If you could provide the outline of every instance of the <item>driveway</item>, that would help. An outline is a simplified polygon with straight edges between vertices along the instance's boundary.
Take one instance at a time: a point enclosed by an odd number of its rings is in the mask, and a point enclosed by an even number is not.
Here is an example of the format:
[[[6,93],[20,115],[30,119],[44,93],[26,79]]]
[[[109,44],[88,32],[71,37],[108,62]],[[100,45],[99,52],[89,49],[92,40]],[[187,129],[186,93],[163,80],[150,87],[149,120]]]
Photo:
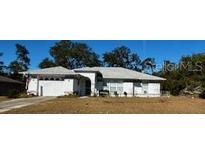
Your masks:
[[[22,107],[31,105],[46,101],[51,100],[57,98],[55,97],[34,97],[30,98],[25,98],[17,99],[6,101],[1,102],[0,105],[0,113],[11,110],[16,108],[20,108]]]

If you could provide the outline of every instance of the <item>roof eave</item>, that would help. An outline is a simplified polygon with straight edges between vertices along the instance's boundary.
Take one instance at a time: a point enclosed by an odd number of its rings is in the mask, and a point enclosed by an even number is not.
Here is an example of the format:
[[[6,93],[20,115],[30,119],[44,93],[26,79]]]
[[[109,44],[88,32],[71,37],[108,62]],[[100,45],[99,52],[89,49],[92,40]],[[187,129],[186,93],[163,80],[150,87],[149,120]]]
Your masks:
[[[85,72],[94,73],[99,72],[100,74],[100,71],[88,70],[73,70],[76,72]]]
[[[132,78],[119,78],[107,77],[103,77],[103,79],[110,79],[115,80],[113,79],[126,80],[138,80],[151,81],[165,81],[166,79],[161,78],[163,79],[146,79]]]

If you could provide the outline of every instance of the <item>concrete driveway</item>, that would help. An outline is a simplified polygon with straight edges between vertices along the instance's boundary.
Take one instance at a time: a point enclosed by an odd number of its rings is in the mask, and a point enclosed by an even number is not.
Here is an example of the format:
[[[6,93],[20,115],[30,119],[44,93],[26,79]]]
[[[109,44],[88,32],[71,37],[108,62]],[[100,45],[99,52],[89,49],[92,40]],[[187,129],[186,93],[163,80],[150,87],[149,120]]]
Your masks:
[[[1,102],[0,105],[0,113],[11,110],[16,108],[20,108],[22,107],[31,105],[46,101],[47,101],[57,98],[55,97],[34,97],[30,98],[25,98],[17,99],[6,101]]]

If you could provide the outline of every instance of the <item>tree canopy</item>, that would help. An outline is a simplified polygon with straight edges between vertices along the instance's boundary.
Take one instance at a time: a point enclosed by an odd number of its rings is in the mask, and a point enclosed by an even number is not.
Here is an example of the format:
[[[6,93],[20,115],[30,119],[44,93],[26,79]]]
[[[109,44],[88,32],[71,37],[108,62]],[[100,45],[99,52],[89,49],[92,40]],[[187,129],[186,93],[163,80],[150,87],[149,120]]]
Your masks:
[[[41,69],[46,68],[57,66],[56,65],[53,61],[53,60],[48,59],[50,58],[45,58],[45,60],[44,58],[40,64],[39,63],[39,68],[43,68]]]
[[[137,53],[132,52],[129,48],[125,46],[120,46],[122,47],[118,47],[109,52],[104,53],[103,56],[103,61],[105,66],[112,67],[122,67],[130,69],[137,70],[139,71],[141,68],[141,61]]]
[[[102,61],[101,62],[99,55],[98,55],[94,52],[92,50],[89,46],[83,43],[79,43],[66,40],[65,40],[57,42],[54,46],[51,47],[49,52],[51,56],[51,59],[47,58],[43,59],[41,63],[39,65],[40,68],[46,68],[56,66],[62,66],[69,69],[72,69],[84,67],[104,66],[111,67],[122,67],[138,71],[147,70],[151,70],[153,73],[155,66],[156,68],[155,59],[153,58],[146,58],[146,59],[142,61],[136,52],[132,52],[128,47],[124,46],[119,47],[115,48],[111,51],[103,53]]]
[[[160,71],[154,74],[158,75],[167,79],[166,81],[162,83],[162,89],[165,90],[170,91],[172,95],[177,95],[190,91],[190,93],[196,91],[200,92],[201,90],[205,89],[205,54],[203,53],[200,53],[191,55],[183,56],[182,56],[178,64],[169,61],[169,60],[164,61],[164,66],[161,71]],[[195,89],[199,88],[198,89],[198,90]]]
[[[66,68],[71,69],[82,67],[87,67],[100,66],[101,64],[101,60],[100,62],[99,57],[94,51],[93,53],[92,49],[85,44],[83,43],[78,43],[70,41],[62,40],[64,41],[57,42],[54,46],[50,48],[50,54],[53,60],[49,60],[48,58],[44,59],[40,64],[39,67],[42,68],[53,66],[62,66]]]
[[[155,68],[156,68],[156,63],[154,58],[149,58],[151,57],[144,59],[141,64],[142,65],[142,69],[143,71],[146,70],[151,70],[152,74],[153,73]]]
[[[27,71],[29,68],[30,62],[30,58],[28,57],[29,53],[29,52],[26,48],[25,46],[18,44],[16,44],[16,53],[17,57],[16,60],[12,61],[9,65],[9,67],[11,74],[18,74],[18,72]]]

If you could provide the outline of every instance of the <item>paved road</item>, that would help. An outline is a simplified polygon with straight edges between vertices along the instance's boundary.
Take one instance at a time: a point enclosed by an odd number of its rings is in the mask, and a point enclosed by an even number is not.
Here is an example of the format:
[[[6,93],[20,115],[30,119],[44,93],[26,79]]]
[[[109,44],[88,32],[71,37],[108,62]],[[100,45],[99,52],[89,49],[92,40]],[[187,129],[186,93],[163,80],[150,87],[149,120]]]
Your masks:
[[[1,102],[0,105],[0,113],[11,110],[11,109],[20,108],[22,107],[31,105],[46,101],[51,100],[57,98],[55,97],[35,97],[31,98],[25,98],[17,99],[6,101]]]

